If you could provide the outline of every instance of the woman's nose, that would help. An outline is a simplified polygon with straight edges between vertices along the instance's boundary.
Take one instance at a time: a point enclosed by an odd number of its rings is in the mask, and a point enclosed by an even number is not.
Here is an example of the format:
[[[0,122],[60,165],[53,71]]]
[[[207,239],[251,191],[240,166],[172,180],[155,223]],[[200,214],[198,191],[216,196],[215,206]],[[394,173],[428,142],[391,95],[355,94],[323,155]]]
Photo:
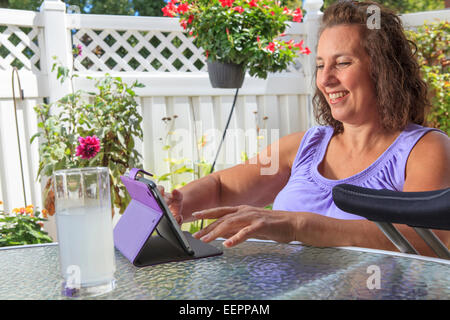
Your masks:
[[[317,79],[320,85],[324,87],[330,86],[336,84],[338,81],[334,73],[333,69],[327,66],[325,66],[320,70],[319,70]]]

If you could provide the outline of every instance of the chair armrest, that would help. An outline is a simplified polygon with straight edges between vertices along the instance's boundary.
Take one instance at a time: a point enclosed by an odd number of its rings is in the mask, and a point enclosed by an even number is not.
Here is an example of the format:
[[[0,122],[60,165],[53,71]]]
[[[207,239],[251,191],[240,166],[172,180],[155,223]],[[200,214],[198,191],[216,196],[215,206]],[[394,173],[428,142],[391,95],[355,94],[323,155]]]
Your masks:
[[[450,188],[432,191],[418,192],[407,192],[393,191],[384,189],[380,190],[372,189],[346,184],[341,184],[334,187],[332,191],[333,199],[337,207],[344,211],[361,216],[375,222],[386,222],[391,223],[406,224],[412,227],[450,230]]]

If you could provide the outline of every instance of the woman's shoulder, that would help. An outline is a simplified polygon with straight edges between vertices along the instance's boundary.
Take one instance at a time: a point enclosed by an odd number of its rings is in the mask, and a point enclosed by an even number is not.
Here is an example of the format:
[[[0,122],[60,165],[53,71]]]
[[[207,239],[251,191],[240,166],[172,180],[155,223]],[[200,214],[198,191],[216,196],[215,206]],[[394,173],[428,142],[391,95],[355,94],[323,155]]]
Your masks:
[[[444,133],[440,131],[427,131],[417,142],[409,155],[406,166],[406,175],[404,191],[430,190],[450,187],[450,138]]]
[[[289,167],[292,167],[292,165],[300,148],[304,148],[305,145],[314,145],[323,137],[325,133],[329,132],[333,128],[325,126],[314,126],[305,131],[294,132],[283,137],[279,140],[279,144],[280,156],[285,157],[285,159],[289,159]]]

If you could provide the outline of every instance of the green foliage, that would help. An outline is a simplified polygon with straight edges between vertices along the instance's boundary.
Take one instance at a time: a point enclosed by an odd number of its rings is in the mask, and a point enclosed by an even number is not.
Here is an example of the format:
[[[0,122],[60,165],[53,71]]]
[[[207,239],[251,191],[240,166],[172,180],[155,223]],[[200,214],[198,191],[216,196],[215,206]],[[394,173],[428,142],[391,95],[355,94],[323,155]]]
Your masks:
[[[427,121],[430,126],[438,128],[450,135],[450,58],[450,25],[448,21],[442,21],[422,25],[415,31],[407,31],[408,38],[417,44],[417,56],[425,80],[429,86],[432,107],[428,115]]]
[[[398,13],[408,13],[433,10],[444,9],[444,0],[371,0],[381,4],[389,8],[394,10]],[[323,10],[336,1],[337,0],[324,0],[324,5],[322,9]]]
[[[164,138],[160,138],[163,143],[163,150],[167,155],[164,161],[168,163],[169,167],[169,172],[160,175],[156,174],[155,178],[157,182],[161,182],[165,181],[169,183],[171,190],[178,188],[186,184],[182,179],[186,177],[185,173],[193,173],[194,171],[192,167],[190,167],[191,160],[186,158],[176,158],[173,154],[173,149],[181,142],[174,138],[176,127],[175,128],[176,119],[178,118],[177,114],[170,117],[165,117],[161,119],[165,124],[165,134]]]
[[[13,213],[7,213],[0,209],[0,247],[22,245],[49,243],[53,241],[51,237],[48,236],[47,232],[42,229],[42,222],[47,221],[44,217],[44,213],[41,218],[41,212],[39,211],[34,212],[31,205],[25,208],[15,209]]]
[[[40,158],[38,177],[51,176],[55,170],[80,167],[100,166],[109,168],[110,175],[112,204],[120,209],[122,214],[130,200],[125,188],[120,179],[127,169],[140,166],[141,155],[135,149],[135,138],[142,139],[143,133],[141,127],[142,117],[139,113],[134,90],[144,86],[136,81],[130,85],[124,83],[120,77],[112,77],[107,73],[104,78],[95,80],[95,86],[98,92],[83,92],[79,90],[65,96],[51,105],[43,104],[36,106],[35,110],[40,120],[38,126],[41,130],[32,137],[30,142],[32,143],[36,137],[41,137],[42,141],[39,148]],[[101,143],[101,150],[92,159],[82,159],[75,155],[79,137],[97,136]],[[57,71],[57,77],[62,81],[72,77],[66,68],[56,63],[52,68]]]
[[[128,15],[151,16],[162,16],[161,8],[165,5],[165,0],[104,0],[100,1],[88,0],[63,0],[67,6],[79,6],[81,13],[90,14]],[[38,11],[43,1],[44,0],[7,0],[5,1],[0,1],[0,7],[15,9]]]
[[[180,0],[178,7],[170,3],[164,8],[165,14],[171,16],[178,15],[182,26],[194,39],[194,44],[204,50],[207,58],[212,61],[218,61],[243,65],[248,71],[250,75],[265,79],[269,72],[279,72],[285,70],[292,61],[296,58],[298,53],[309,54],[309,49],[301,47],[302,43],[296,44],[292,41],[281,40],[281,36],[285,30],[289,21],[301,21],[302,14],[300,9],[293,11],[282,6],[277,2],[270,0],[259,0],[253,7],[248,0],[235,0],[231,7],[222,5],[221,0],[201,0],[192,2],[188,0]],[[189,9],[185,10],[186,5],[189,5]]]

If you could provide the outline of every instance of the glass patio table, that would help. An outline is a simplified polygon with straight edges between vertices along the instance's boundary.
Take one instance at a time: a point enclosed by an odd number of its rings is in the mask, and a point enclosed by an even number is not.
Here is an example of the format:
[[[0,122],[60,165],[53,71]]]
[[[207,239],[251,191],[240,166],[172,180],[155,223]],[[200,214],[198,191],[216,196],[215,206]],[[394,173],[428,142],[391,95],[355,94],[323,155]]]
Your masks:
[[[233,248],[223,248],[221,242],[216,240],[212,244],[222,248],[224,252],[221,256],[163,264],[141,268],[134,267],[119,251],[115,250],[116,266],[116,287],[113,292],[90,299],[124,299],[128,300],[149,299],[208,299],[245,300],[333,299],[450,299],[450,261],[388,252],[355,248],[320,248],[304,246],[299,244],[282,244],[264,241],[247,241]],[[37,245],[0,249],[0,299],[69,299],[61,295],[62,278],[60,275],[57,243],[43,245]],[[379,276],[378,285],[375,277]]]

